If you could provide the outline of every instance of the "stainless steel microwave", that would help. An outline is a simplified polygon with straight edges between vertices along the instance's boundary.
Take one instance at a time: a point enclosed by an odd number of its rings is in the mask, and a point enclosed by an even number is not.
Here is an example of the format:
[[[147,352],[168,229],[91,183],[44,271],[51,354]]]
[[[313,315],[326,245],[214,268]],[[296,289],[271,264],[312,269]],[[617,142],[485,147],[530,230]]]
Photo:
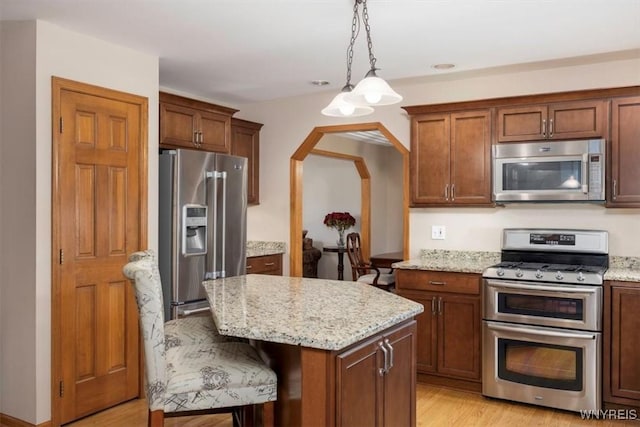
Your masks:
[[[495,202],[558,201],[605,201],[605,165],[606,145],[604,139],[586,140],[509,143],[496,144],[492,147],[493,173],[493,197]]]

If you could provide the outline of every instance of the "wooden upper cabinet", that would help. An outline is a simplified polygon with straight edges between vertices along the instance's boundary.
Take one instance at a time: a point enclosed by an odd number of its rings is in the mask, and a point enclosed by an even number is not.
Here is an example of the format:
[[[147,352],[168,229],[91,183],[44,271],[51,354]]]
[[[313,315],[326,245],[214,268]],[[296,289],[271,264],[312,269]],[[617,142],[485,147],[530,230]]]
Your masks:
[[[490,109],[449,113],[428,114],[412,117],[411,150],[410,166],[412,206],[491,205],[491,118]]]
[[[450,114],[430,114],[412,118],[410,167],[411,197],[412,205],[447,204],[448,200],[445,194],[445,190],[450,182]]]
[[[608,188],[607,192],[609,196],[607,206],[614,207],[640,207],[640,96],[621,98],[612,100],[611,123],[611,136],[609,170]]]
[[[497,113],[497,142],[511,142],[524,141],[592,138],[607,137],[607,102],[603,100],[585,100],[587,101],[564,102],[536,105],[498,108]]]
[[[185,148],[224,153],[230,153],[231,133],[231,117],[237,110],[161,92],[160,97],[160,148]]]
[[[255,205],[259,204],[259,139],[260,131],[263,125],[261,124],[235,118],[231,119],[231,154],[247,158],[248,178],[248,188],[247,190],[248,196],[247,203]]]

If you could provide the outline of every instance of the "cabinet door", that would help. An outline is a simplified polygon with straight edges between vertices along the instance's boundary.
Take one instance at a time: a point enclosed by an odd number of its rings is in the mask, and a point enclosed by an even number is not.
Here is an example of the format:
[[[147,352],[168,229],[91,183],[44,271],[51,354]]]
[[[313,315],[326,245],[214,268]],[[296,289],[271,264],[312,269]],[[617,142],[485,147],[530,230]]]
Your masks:
[[[448,198],[450,178],[450,114],[434,114],[413,117],[412,120],[411,151],[410,161],[411,201],[412,205],[431,204],[449,204]]]
[[[384,377],[384,420],[383,425],[388,427],[399,426],[416,426],[415,392],[416,386],[416,323],[415,321],[384,336],[385,341],[388,340],[393,352],[389,355],[393,362],[393,366],[388,371]]]
[[[422,373],[433,373],[437,372],[437,315],[436,309],[437,303],[437,294],[432,294],[424,291],[419,298],[413,295],[405,297],[424,305],[424,311],[415,317],[417,324],[416,360],[417,366],[417,370]]]
[[[640,283],[631,288],[630,283],[618,282],[612,282],[610,293],[610,301],[605,301],[605,304],[610,305],[611,321],[609,330],[605,329],[605,334],[610,334],[610,349],[605,348],[605,352],[609,350],[610,366],[605,374],[605,399],[614,401],[618,398],[635,400],[635,405],[640,405],[640,353],[638,346],[640,339],[640,295]],[[606,399],[610,395],[615,399]],[[623,401],[617,403],[632,403]],[[609,381],[606,380],[609,375]]]
[[[546,129],[547,107],[544,105],[534,105],[532,106],[501,108],[497,110],[497,142],[503,142],[528,141],[545,139],[546,135]]]
[[[160,103],[160,145],[174,147],[192,148],[197,148],[195,134],[198,130],[198,119],[196,110],[183,106],[166,103]]]
[[[490,164],[491,156],[491,116],[489,110],[482,110],[451,114],[451,133],[450,137],[451,163],[451,180],[449,192],[450,202],[457,204],[491,204],[491,168]]]
[[[640,97],[629,97],[613,100],[612,105],[612,112],[611,121],[612,129],[611,134],[610,167],[610,175],[608,193],[608,206],[617,207],[640,207]]]
[[[546,128],[548,139],[594,138],[603,137],[607,136],[606,130],[607,108],[607,101],[599,100],[587,101],[568,102],[553,104],[549,105],[548,120]]]
[[[199,131],[201,132],[200,147],[203,150],[224,153],[229,153],[230,145],[230,118],[228,115],[216,113],[208,111],[201,111],[198,113],[199,119]]]
[[[382,354],[379,350],[379,345],[382,341],[382,337],[378,336],[366,341],[352,349],[340,354],[336,358],[336,370],[337,374],[336,385],[336,427],[365,426],[380,426],[382,422],[383,408],[383,375],[379,370],[383,365],[383,359]]]
[[[443,375],[473,380],[480,380],[480,374],[481,356],[480,352],[481,338],[481,324],[480,297],[463,296],[443,293],[439,296],[438,313],[438,372]]]
[[[278,275],[282,275],[282,254],[274,254],[270,255],[258,256],[252,257],[248,257],[246,263],[246,274],[255,274]]]
[[[247,158],[248,177],[247,202],[254,205],[259,204],[259,135],[262,124],[248,122],[236,119],[232,119],[231,126],[232,131],[231,144],[231,154]]]

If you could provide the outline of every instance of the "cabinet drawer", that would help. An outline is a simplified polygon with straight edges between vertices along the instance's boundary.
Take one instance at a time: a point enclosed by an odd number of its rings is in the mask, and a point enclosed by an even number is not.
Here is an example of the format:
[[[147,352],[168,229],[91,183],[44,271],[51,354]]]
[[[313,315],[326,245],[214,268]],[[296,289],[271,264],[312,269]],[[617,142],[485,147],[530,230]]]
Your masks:
[[[261,274],[282,275],[282,254],[277,254],[273,255],[267,255],[247,258],[246,274]]]
[[[438,292],[447,292],[469,294],[479,295],[480,291],[480,276],[476,274],[447,272],[428,271],[420,270],[404,270],[400,269],[396,271],[396,289],[414,290],[418,290]]]

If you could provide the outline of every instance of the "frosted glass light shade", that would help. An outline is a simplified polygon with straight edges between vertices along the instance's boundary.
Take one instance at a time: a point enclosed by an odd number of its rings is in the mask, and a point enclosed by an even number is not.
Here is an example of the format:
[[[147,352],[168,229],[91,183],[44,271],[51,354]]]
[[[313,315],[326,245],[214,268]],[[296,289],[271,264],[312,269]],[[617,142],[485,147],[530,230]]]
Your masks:
[[[365,105],[359,105],[355,103],[348,102],[343,98],[351,92],[341,92],[335,96],[328,106],[324,108],[321,112],[323,115],[335,117],[355,117],[367,115],[373,113],[374,109],[372,107]]]
[[[345,96],[346,101],[358,104],[373,105],[389,105],[402,101],[402,96],[395,92],[385,80],[376,76],[375,73],[370,71],[365,78],[358,83],[352,91]]]

